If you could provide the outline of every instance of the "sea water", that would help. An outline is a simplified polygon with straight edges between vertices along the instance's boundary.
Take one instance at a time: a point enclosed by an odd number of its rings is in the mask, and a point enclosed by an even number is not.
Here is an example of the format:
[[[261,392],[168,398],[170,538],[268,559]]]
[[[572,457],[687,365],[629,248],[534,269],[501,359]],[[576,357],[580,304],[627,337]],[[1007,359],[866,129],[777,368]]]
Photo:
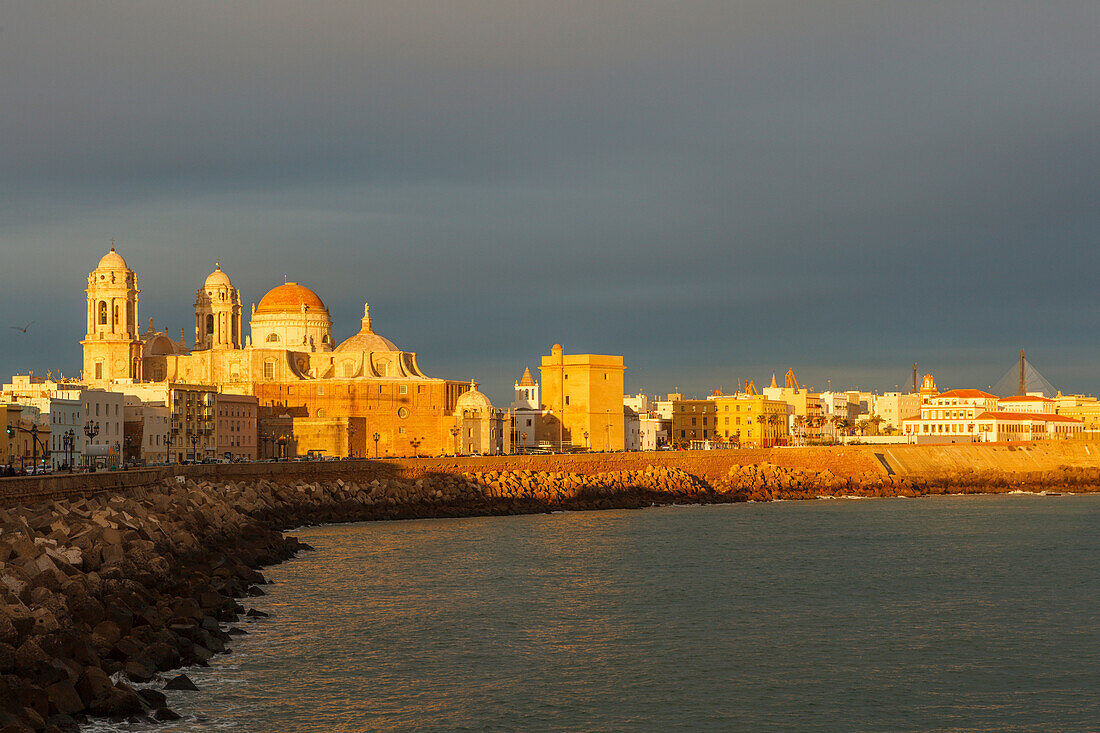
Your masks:
[[[165,724],[95,724],[94,730],[289,732],[400,731],[643,731],[676,730],[808,731],[1097,731],[1100,719],[1100,495],[939,497],[910,500],[784,502],[323,526],[294,532],[317,549],[264,572],[275,581],[265,597],[245,600],[272,617],[240,626],[249,631],[207,667],[186,670],[202,691],[168,693],[183,720]]]

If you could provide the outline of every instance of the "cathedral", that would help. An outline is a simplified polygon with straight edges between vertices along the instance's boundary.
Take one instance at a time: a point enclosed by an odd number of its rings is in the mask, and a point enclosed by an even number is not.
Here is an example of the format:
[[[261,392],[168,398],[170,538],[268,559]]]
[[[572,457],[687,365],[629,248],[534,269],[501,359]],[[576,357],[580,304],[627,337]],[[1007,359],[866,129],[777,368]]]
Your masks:
[[[322,299],[310,288],[288,281],[270,290],[250,309],[249,336],[243,336],[241,294],[218,264],[195,294],[194,344],[188,348],[182,329],[179,340],[153,328],[152,318],[146,331],[139,333],[139,290],[136,274],[112,247],[87,278],[87,331],[83,341],[83,381],[90,386],[117,389],[124,386],[154,383],[212,386],[220,392],[255,396],[258,400],[260,437],[292,443],[291,454],[319,453],[339,457],[401,456],[509,452],[508,414],[495,410],[474,383],[429,377],[421,370],[415,353],[403,351],[373,329],[369,306],[365,304],[359,332],[338,344],[332,342],[332,319]]]

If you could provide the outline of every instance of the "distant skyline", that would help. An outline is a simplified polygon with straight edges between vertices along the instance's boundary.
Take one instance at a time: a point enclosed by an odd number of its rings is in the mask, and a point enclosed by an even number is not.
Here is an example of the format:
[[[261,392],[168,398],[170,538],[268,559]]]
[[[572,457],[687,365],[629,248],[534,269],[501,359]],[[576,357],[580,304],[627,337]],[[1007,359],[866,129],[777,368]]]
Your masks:
[[[1100,165],[1099,5],[1094,2],[825,3],[770,2],[431,3],[412,0],[400,4],[34,3],[0,6],[0,331],[0,375],[79,371],[86,276],[114,240],[141,280],[141,319],[193,340],[193,295],[217,260],[241,290],[245,311],[286,276],[315,290],[331,309],[337,342],[355,332],[366,300],[377,331],[418,356],[429,376],[478,380],[498,407],[511,402],[511,383],[559,342],[569,351],[623,354],[627,392],[705,394],[794,369],[803,385],[889,390],[906,385],[914,360],[942,386],[987,388],[1010,369],[1020,349],[1054,386],[1068,392],[1100,393],[1100,346],[1096,338]]]

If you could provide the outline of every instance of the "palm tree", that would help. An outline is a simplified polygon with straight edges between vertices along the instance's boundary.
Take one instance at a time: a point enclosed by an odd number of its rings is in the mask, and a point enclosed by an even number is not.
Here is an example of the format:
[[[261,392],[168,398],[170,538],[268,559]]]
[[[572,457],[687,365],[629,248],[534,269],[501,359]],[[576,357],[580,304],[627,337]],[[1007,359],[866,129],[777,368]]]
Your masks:
[[[777,444],[780,431],[780,426],[785,420],[785,415],[781,416],[777,413],[772,413],[768,418],[769,425],[773,428],[772,443],[773,446]]]
[[[873,434],[878,434],[882,423],[885,422],[884,418],[876,414],[872,414],[869,419],[869,421],[872,425]]]
[[[758,443],[759,447],[765,447],[764,436],[764,426],[768,420],[767,415],[761,413],[756,416],[756,421],[760,427],[760,439]]]
[[[794,417],[793,424],[797,435],[799,435],[801,444],[805,446],[806,438],[807,417],[805,416],[799,415]]]

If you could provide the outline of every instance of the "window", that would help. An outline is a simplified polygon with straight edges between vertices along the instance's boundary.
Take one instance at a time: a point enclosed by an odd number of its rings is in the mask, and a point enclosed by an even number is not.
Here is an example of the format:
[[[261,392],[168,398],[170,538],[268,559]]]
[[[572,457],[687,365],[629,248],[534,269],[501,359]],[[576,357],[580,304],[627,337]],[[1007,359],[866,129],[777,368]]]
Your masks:
[[[273,360],[269,360],[264,362],[263,369],[263,377],[266,379],[274,379],[274,369],[275,365]]]
[[[405,427],[401,426],[403,427],[399,427],[399,434],[405,434],[406,432],[406,431]]]
[[[210,335],[214,333],[214,318],[212,314],[208,314],[206,318],[206,334]]]
[[[326,411],[322,408],[317,411],[317,417],[322,418],[326,417]]]
[[[99,325],[107,325],[108,322],[107,317],[107,305],[105,301],[100,301],[98,308],[98,321]]]
[[[568,405],[570,404],[570,398],[567,394],[565,397],[565,404]]]
[[[102,362],[95,362],[95,377],[97,380],[102,379]],[[97,415],[98,413],[98,404],[97,406]]]
[[[317,394],[322,397],[325,393],[325,386],[323,385],[318,385],[317,390]]]
[[[401,407],[398,411],[398,417],[403,419],[408,416],[408,411],[406,407]]]
[[[407,394],[407,385],[399,385],[398,389],[398,393],[404,395],[402,394]]]
[[[274,333],[270,333],[266,338],[266,342],[279,342],[280,340],[278,334]]]

